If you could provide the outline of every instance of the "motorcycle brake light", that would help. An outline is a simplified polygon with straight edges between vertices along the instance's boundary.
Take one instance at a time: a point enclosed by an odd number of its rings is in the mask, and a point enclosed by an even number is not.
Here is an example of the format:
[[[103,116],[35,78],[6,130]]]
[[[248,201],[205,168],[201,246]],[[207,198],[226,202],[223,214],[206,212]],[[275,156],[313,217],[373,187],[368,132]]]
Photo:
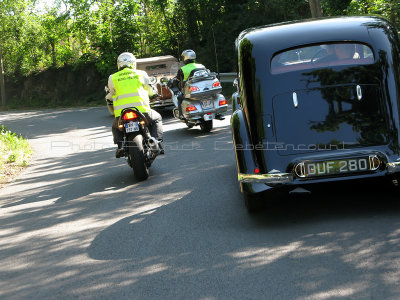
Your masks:
[[[219,87],[220,86],[220,82],[218,81],[217,81],[213,83],[213,87]]]
[[[190,106],[186,108],[187,113],[188,112],[197,110],[198,109],[194,106]]]
[[[227,100],[220,100],[219,102],[219,106],[226,105],[227,104]]]
[[[130,112],[125,113],[123,117],[124,120],[129,120],[136,119],[138,117],[136,113],[132,111],[128,111]]]
[[[196,91],[200,90],[197,88],[199,87],[193,86],[191,86],[190,89],[191,92]]]

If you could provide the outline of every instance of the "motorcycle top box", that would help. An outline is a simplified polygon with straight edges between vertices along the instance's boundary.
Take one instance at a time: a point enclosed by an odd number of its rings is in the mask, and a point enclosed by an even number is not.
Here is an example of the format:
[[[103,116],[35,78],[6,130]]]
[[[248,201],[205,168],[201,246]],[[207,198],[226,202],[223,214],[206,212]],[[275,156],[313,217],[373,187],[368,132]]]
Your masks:
[[[400,45],[397,31],[387,20],[377,17],[340,17],[282,23],[248,29],[241,33],[236,42],[239,75],[231,124],[239,181],[248,211],[259,209],[266,198],[277,191],[285,193],[308,192],[318,186],[328,183],[358,180],[371,180],[386,179],[397,185],[400,172],[399,102],[400,84]]]
[[[193,77],[190,77],[186,83],[184,89],[184,97],[189,99],[202,100],[208,98],[214,94],[221,93],[222,87],[216,75],[205,70],[199,70],[194,73]]]

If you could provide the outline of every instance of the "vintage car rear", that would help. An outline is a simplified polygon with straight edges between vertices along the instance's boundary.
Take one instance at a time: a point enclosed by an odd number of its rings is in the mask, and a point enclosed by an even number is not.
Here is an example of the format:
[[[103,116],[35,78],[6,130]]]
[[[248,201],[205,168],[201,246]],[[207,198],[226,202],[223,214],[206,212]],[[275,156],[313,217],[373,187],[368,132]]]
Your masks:
[[[396,184],[400,168],[399,127],[399,42],[397,32],[385,19],[374,17],[341,17],[285,23],[249,29],[241,33],[237,40],[239,101],[232,115],[231,122],[240,185],[248,211],[256,210],[263,201],[276,191],[287,193],[307,192],[326,183],[356,180],[376,180],[383,178]],[[351,55],[343,56],[338,52],[341,46],[352,50]]]
[[[154,87],[157,91],[160,96],[159,98],[152,100],[150,104],[152,108],[158,108],[173,107],[174,105],[171,92],[166,86],[167,81],[172,78],[176,76],[179,68],[179,64],[178,60],[174,57],[170,55],[164,55],[166,56],[161,56],[137,59],[137,69],[141,70],[146,71],[150,78],[154,78]]]

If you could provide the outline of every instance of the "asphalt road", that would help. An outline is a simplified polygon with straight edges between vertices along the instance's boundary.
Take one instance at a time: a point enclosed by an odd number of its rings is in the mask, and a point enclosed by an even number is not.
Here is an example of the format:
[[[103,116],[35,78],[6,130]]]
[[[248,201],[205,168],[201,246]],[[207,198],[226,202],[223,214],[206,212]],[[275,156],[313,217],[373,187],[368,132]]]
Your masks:
[[[164,120],[166,154],[157,158],[151,168],[149,180],[136,183],[131,170],[123,159],[115,159],[110,127],[112,120],[105,108],[0,113],[1,123],[29,138],[35,151],[33,162],[15,181],[0,190],[0,299],[69,299],[74,298],[127,299],[400,299],[400,208],[398,194],[379,185],[369,185],[359,189],[328,191],[324,194],[307,198],[283,198],[260,214],[247,215],[238,185],[229,121],[215,121],[216,128],[209,134],[202,134],[198,128],[188,129],[165,113]]]

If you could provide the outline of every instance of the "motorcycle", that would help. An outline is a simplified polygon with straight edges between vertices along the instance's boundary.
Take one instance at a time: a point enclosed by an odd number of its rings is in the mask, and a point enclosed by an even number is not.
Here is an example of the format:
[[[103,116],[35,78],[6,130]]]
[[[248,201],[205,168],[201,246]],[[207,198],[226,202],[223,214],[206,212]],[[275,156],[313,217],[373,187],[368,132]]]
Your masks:
[[[228,103],[224,96],[220,93],[222,89],[221,85],[216,73],[212,73],[208,70],[199,70],[194,72],[193,76],[189,77],[183,88],[184,94],[182,95],[178,86],[179,82],[176,78],[170,79],[167,83],[168,88],[171,90],[175,107],[173,110],[173,114],[175,118],[180,120],[186,124],[189,128],[199,125],[202,132],[210,132],[213,127],[213,119],[223,120],[226,118],[221,114],[227,111],[228,107]],[[182,110],[183,118],[179,118],[178,97],[183,97],[182,105]]]
[[[161,150],[157,140],[150,134],[148,121],[144,115],[136,108],[132,107],[133,108],[126,108],[122,110],[120,120],[118,126],[120,131],[122,131],[124,135],[122,145],[123,152],[129,166],[132,167],[136,180],[142,181],[148,178],[149,174],[149,169],[152,163],[159,154]]]

